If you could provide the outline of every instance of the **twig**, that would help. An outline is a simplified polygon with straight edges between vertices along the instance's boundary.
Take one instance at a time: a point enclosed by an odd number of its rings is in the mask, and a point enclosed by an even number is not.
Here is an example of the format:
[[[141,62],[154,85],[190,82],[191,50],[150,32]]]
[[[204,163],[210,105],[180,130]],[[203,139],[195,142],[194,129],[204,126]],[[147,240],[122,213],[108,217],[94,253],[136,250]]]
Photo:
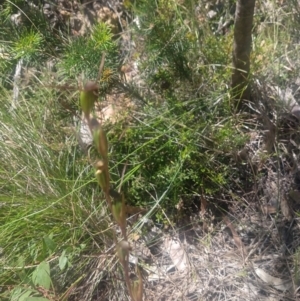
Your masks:
[[[96,82],[98,83],[100,81],[102,74],[104,66],[106,53],[104,51],[102,54],[101,62],[99,68],[98,74]]]

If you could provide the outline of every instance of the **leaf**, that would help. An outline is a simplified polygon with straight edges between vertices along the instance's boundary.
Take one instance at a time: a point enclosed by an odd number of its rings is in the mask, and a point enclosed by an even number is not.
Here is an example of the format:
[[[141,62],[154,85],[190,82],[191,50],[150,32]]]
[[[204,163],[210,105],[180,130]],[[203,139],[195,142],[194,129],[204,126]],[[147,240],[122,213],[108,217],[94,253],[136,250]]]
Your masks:
[[[293,213],[289,205],[288,200],[287,198],[283,196],[283,197],[280,198],[280,205],[283,216],[289,221],[291,221],[293,218]]]
[[[169,255],[173,263],[179,271],[186,271],[189,267],[186,253],[182,246],[181,242],[179,240],[169,237],[167,237],[164,242],[164,246],[166,251]]]
[[[49,289],[51,284],[50,271],[50,266],[48,262],[43,261],[43,262],[40,263],[35,270],[32,275],[32,280],[35,285],[44,287],[45,289]]]
[[[60,270],[64,270],[68,262],[68,259],[66,255],[65,256],[66,252],[65,250],[64,250],[59,258],[59,266]]]
[[[52,253],[56,248],[56,244],[52,239],[50,236],[45,236],[43,239],[44,248],[48,250]]]
[[[18,301],[26,301],[26,299],[33,293],[31,292],[33,291],[29,290],[25,292],[18,298]]]
[[[35,292],[34,291],[29,289],[24,289],[21,287],[16,287],[12,292],[10,301],[25,301],[27,297],[29,297],[31,293]]]
[[[22,269],[25,265],[25,258],[21,255],[22,256],[18,257],[17,261],[17,265],[18,267],[22,267]]]
[[[256,268],[255,271],[256,275],[263,281],[268,284],[272,286],[276,289],[282,291],[292,291],[293,289],[293,283],[290,279],[286,280],[280,278],[274,277],[270,275],[263,270],[259,268]]]

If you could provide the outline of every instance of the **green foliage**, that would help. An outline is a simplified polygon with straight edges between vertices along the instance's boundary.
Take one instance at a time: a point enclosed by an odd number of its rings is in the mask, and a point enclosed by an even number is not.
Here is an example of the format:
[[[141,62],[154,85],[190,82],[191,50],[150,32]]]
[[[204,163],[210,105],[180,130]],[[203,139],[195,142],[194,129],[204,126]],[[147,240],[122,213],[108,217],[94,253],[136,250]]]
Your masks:
[[[138,1],[135,8],[142,23],[142,27],[137,32],[145,37],[145,46],[149,55],[147,64],[143,65],[143,68],[147,67],[146,71],[152,74],[158,64],[162,65],[166,64],[175,75],[180,77],[189,78],[188,56],[190,48],[193,48],[193,43],[191,43],[191,35],[188,35],[188,28],[183,22],[184,16],[181,16],[177,10],[178,8],[175,1],[168,0],[166,1],[153,2],[145,1]]]
[[[10,96],[6,90],[2,88],[0,113],[1,117],[0,154],[1,159],[0,180],[1,191],[0,196],[1,203],[0,220],[0,245],[3,251],[0,258],[1,264],[0,283],[6,287],[17,285],[22,288],[19,293],[11,292],[12,296],[17,296],[16,300],[25,294],[29,285],[43,286],[49,289],[49,284],[54,285],[58,291],[63,290],[81,275],[88,260],[83,260],[79,257],[94,240],[100,247],[106,239],[111,240],[110,231],[105,231],[108,235],[102,236],[100,240],[94,235],[108,228],[107,219],[103,214],[102,203],[88,193],[92,190],[99,194],[96,183],[92,179],[93,173],[78,150],[75,137],[70,135],[66,141],[67,134],[61,130],[64,125],[70,124],[71,118],[62,121],[52,118],[59,115],[55,112],[59,107],[51,105],[52,100],[48,92],[41,87],[36,87],[36,92],[28,100],[25,93],[21,95],[18,108],[10,111]],[[40,296],[34,289],[29,296],[36,297]],[[8,296],[8,291],[3,291],[3,298]]]
[[[12,47],[12,51],[15,59],[20,59],[20,58],[24,59],[28,61],[32,60],[33,58],[37,58],[41,52],[41,48],[43,40],[43,38],[39,32],[35,32],[31,30],[27,32],[23,32],[21,36],[15,41]]]
[[[215,36],[205,24],[199,24],[188,8],[191,4],[187,0],[179,5],[178,1],[167,0],[158,2],[136,1],[129,6],[139,17],[139,21],[135,28],[134,34],[145,38],[146,55],[139,57],[140,71],[145,81],[155,92],[155,96],[148,94],[148,105],[143,105],[143,113],[135,115],[135,120],[125,132],[121,125],[120,134],[115,126],[111,132],[110,143],[114,145],[114,151],[111,157],[115,164],[113,171],[117,179],[126,161],[127,174],[122,181],[126,188],[126,198],[133,203],[137,203],[145,206],[149,204],[149,195],[153,202],[163,196],[160,206],[168,211],[172,210],[182,196],[202,193],[215,194],[221,191],[228,183],[231,171],[228,165],[230,161],[228,154],[243,145],[245,139],[235,125],[235,121],[232,117],[226,92],[226,82],[230,76],[230,50],[231,36]]]
[[[48,290],[50,289],[51,282],[50,271],[50,266],[48,262],[42,261],[37,267],[34,271],[32,275],[32,280],[34,285],[43,287],[44,288]]]
[[[70,77],[76,76],[83,74],[90,79],[96,79],[98,74],[99,65],[101,60],[101,56],[103,52],[107,52],[105,63],[106,69],[111,69],[112,75],[117,65],[117,49],[116,44],[113,40],[113,35],[110,28],[107,24],[100,22],[94,26],[90,35],[75,38],[68,43],[65,48],[60,65],[64,74]]]
[[[10,18],[12,14],[17,13],[19,8],[24,6],[25,3],[26,5],[26,1],[22,0],[16,0],[14,1],[3,1],[4,3],[2,4],[1,11],[1,16],[3,16],[6,20]]]
[[[19,1],[5,1],[3,5],[3,10],[0,11],[0,37],[1,41],[0,58],[0,80],[8,82],[9,81],[9,77],[13,72],[18,61],[22,59],[23,64],[27,67],[35,66],[40,68],[46,60],[54,54],[57,55],[58,49],[57,45],[61,44],[61,38],[56,29],[52,28],[43,13],[39,6],[29,6],[26,1],[21,0]]]
[[[44,86],[50,81],[49,77],[38,74],[36,81],[31,80],[30,85],[20,91],[18,107],[11,110],[12,91],[3,85],[14,72],[18,60],[23,59],[28,67],[35,65],[43,74],[46,60],[55,58],[58,78],[68,83],[83,74],[90,80],[96,80],[102,53],[106,52],[105,66],[100,85],[105,88],[114,86],[119,61],[117,44],[109,26],[101,22],[96,24],[86,36],[72,37],[67,36],[63,26],[58,30],[51,28],[40,9],[26,9],[27,1],[5,1],[0,14],[0,79],[0,208],[0,282],[7,290],[0,293],[3,300],[28,301],[48,300],[37,289],[40,285],[49,293],[52,299],[64,294],[73,284],[82,279],[84,271],[92,267],[92,260],[82,254],[99,254],[107,246],[111,247],[113,240],[101,193],[88,160],[80,151],[72,130],[66,130],[74,123],[69,113],[64,115],[59,104],[61,98],[71,98],[69,90],[59,95]],[[134,58],[138,61],[143,104],[138,103],[128,123],[120,121],[113,126],[109,124],[104,127],[108,137],[110,150],[109,158],[111,179],[116,186],[121,185],[127,201],[134,205],[150,206],[157,202],[160,206],[155,213],[158,221],[166,222],[165,212],[172,212],[181,198],[200,194],[215,195],[231,186],[230,180],[236,172],[232,166],[232,153],[241,148],[246,141],[237,116],[232,116],[228,94],[231,72],[232,33],[230,27],[226,35],[214,34],[210,23],[205,21],[205,13],[197,17],[194,1],[159,0],[124,1],[125,6],[140,22],[129,29],[136,43]],[[255,27],[252,66],[254,76],[258,74],[280,83],[285,83],[298,72],[297,29],[295,15],[274,20],[267,13],[268,25],[262,28]],[[17,27],[11,20],[11,14],[21,11],[21,22]],[[114,214],[121,221],[120,204],[113,203]],[[96,132],[97,149],[101,152],[99,147],[100,135]],[[290,30],[283,31],[284,26],[291,26]]]
[[[37,290],[33,289],[24,288],[20,287],[17,287],[13,289],[10,300],[13,301],[51,301],[48,299],[43,297],[39,297],[40,293]]]
[[[119,134],[115,127],[108,139],[114,147],[114,151],[111,155],[111,159],[115,164],[114,172],[117,176],[122,169],[125,162],[127,163],[127,174],[124,178],[123,183],[126,188],[126,198],[133,203],[137,203],[144,206],[149,204],[149,194],[156,198],[164,194],[164,198],[160,205],[167,210],[175,207],[181,195],[191,195],[202,191],[209,194],[216,193],[226,185],[230,171],[228,167],[229,159],[226,155],[245,142],[235,128],[233,121],[220,121],[218,125],[216,124],[219,117],[217,111],[211,114],[212,106],[207,106],[204,100],[198,99],[187,101],[176,106],[179,100],[173,98],[169,100],[172,105],[156,109],[151,105],[144,107],[145,118],[132,125],[119,140]],[[217,110],[221,110],[220,106]]]

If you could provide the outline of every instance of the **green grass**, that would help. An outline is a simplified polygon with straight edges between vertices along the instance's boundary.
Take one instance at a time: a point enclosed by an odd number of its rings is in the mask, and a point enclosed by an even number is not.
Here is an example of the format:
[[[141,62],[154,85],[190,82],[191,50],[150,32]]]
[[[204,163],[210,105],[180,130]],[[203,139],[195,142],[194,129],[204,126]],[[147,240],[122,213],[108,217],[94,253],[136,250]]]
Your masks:
[[[59,283],[58,279],[72,269],[72,274],[64,285],[60,285],[61,293],[70,282],[81,276],[85,263],[80,259],[79,255],[92,252],[91,246],[95,243],[100,249],[106,244],[105,239],[111,240],[109,232],[100,236],[96,235],[109,227],[105,209],[91,169],[85,158],[81,154],[77,146],[75,135],[67,137],[57,125],[52,123],[52,127],[45,127],[52,117],[52,113],[47,104],[50,100],[48,91],[41,87],[37,87],[37,94],[29,99],[20,100],[18,108],[10,112],[10,96],[8,91],[2,90],[1,109],[1,145],[0,198],[1,202],[0,225],[0,245],[2,249],[0,282],[4,290],[16,285],[27,286],[32,283],[32,273],[41,261],[51,261],[52,269],[58,268],[59,273],[51,276],[52,281]],[[59,257],[65,251],[68,263],[62,272],[59,268]],[[61,138],[64,143],[53,142],[52,137]]]
[[[78,110],[78,95],[73,91],[59,91],[47,86],[52,75],[44,67],[46,61],[53,60],[53,53],[60,55],[58,75],[61,83],[70,80],[76,88],[76,81],[83,73],[89,78],[96,79],[102,52],[106,50],[107,56],[106,68],[116,69],[116,47],[108,26],[103,23],[94,26],[92,34],[81,38],[80,49],[76,47],[78,39],[67,40],[54,29],[49,28],[46,21],[38,14],[27,12],[24,23],[17,27],[10,21],[10,14],[17,11],[17,7],[8,1],[0,16],[2,23],[1,39],[5,41],[0,62],[1,73],[0,144],[1,161],[0,176],[0,245],[1,249],[0,266],[1,300],[21,300],[26,297],[46,297],[37,287],[41,286],[48,290],[51,297],[68,296],[70,288],[84,279],[85,273],[95,260],[93,254],[104,251],[112,245],[113,239],[110,229],[106,205],[94,177],[94,172],[88,160],[79,148],[75,131],[72,114],[64,109],[62,102]],[[17,82],[20,89],[15,110],[12,106],[12,76],[16,64],[20,59],[28,69],[35,70],[35,74],[26,81]],[[110,259],[103,264],[109,271]],[[21,0],[17,5],[22,9],[24,4]]]
[[[79,149],[73,122],[73,116],[60,105],[62,100],[72,105],[73,109],[78,110],[78,94],[68,90],[61,92],[46,85],[53,82],[74,83],[83,75],[88,79],[96,79],[102,52],[106,50],[105,74],[109,75],[102,83],[102,93],[111,91],[118,76],[117,72],[121,60],[116,39],[108,26],[103,23],[96,24],[90,33],[81,37],[69,37],[66,32],[51,31],[41,15],[28,16],[24,25],[17,28],[9,21],[9,16],[16,11],[16,7],[8,0],[0,17],[0,38],[3,43],[0,53],[0,269],[0,298],[4,300],[24,300],[25,296],[47,296],[38,289],[42,285],[52,297],[68,297],[69,289],[84,286],[86,290],[86,300],[91,300],[93,293],[105,273],[121,273],[115,265],[116,258],[108,252],[104,257],[99,256],[111,248],[113,240],[109,216],[104,198],[94,178],[94,171],[85,154]],[[167,1],[145,1],[126,3],[127,7],[140,16],[141,26],[131,28],[132,34],[143,51],[133,54],[138,59],[140,72],[143,83],[140,91],[144,98],[144,104],[139,103],[127,122],[105,125],[110,146],[110,170],[114,186],[122,188],[129,203],[149,208],[148,216],[161,223],[176,220],[174,209],[179,200],[203,193],[213,196],[230,190],[236,170],[232,162],[232,154],[243,146],[247,138],[244,134],[253,129],[242,124],[240,116],[233,114],[229,95],[232,35],[231,29],[226,36],[213,34],[215,24],[201,23],[192,13],[193,1]],[[298,62],[292,69],[288,62],[292,59],[297,62],[298,54],[294,50],[296,16],[282,13],[280,21],[273,19],[273,14],[267,15],[266,26],[259,29],[258,16],[253,43],[252,64],[253,77],[281,85],[288,83],[299,70]],[[17,62],[22,59],[28,68],[36,68],[37,73],[25,84],[19,83],[20,91],[16,108],[12,109],[12,78]],[[121,281],[117,283],[108,283],[112,294],[123,296],[124,288]],[[44,63],[53,58],[55,53],[56,75],[47,73]],[[23,8],[25,1],[18,1],[17,5]],[[11,31],[17,34],[10,38]]]

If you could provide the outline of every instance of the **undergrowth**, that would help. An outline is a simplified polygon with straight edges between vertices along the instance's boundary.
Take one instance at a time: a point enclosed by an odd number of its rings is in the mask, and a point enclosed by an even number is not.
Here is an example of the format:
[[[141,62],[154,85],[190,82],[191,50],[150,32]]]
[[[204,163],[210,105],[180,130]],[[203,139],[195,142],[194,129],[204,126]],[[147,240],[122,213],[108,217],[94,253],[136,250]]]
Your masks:
[[[101,95],[112,90],[119,79],[118,71],[122,61],[116,38],[107,24],[96,23],[86,35],[78,37],[68,35],[68,27],[52,28],[37,5],[34,11],[25,9],[27,2],[21,0],[17,2],[5,1],[0,14],[0,85],[0,251],[0,297],[4,300],[24,300],[28,297],[43,297],[49,300],[66,300],[87,277],[88,269],[95,266],[94,257],[109,249],[113,242],[106,205],[86,155],[80,150],[73,125],[74,109],[80,116],[76,83],[79,78],[96,79],[102,52],[107,52]],[[233,113],[229,95],[231,63],[232,27],[228,28],[226,34],[216,33],[216,23],[206,20],[207,9],[195,6],[193,1],[164,0],[160,1],[125,1],[124,6],[135,21],[129,28],[137,44],[132,56],[137,60],[142,86],[138,88],[144,101],[139,103],[127,122],[105,125],[110,146],[110,171],[113,185],[123,190],[129,204],[147,207],[156,223],[170,223],[162,212],[167,212],[171,220],[176,216],[175,207],[179,200],[203,194],[213,196],[230,189],[232,176],[236,171],[233,167],[232,155],[245,144],[249,128],[243,127],[239,116]],[[254,77],[280,84],[286,84],[295,72],[288,60],[297,55],[291,51],[297,38],[293,26],[296,20],[283,13],[277,16],[267,13],[260,7],[254,30],[252,73]],[[13,99],[14,76],[17,63],[21,61],[24,69],[34,72],[25,82],[22,72],[16,108],[12,107]],[[70,83],[76,89],[60,91],[48,84]],[[111,258],[101,265],[102,270],[115,271],[114,263]],[[19,12],[22,20],[18,23],[12,21],[12,16]],[[230,15],[230,5],[218,13],[225,16]],[[61,101],[72,102],[72,110],[67,110]],[[49,71],[45,65],[53,59],[55,67]],[[86,296],[86,300],[92,300],[93,289]],[[95,277],[91,279],[95,286],[101,282]],[[286,65],[282,72],[277,72],[280,65]],[[260,22],[263,14],[266,22]]]

